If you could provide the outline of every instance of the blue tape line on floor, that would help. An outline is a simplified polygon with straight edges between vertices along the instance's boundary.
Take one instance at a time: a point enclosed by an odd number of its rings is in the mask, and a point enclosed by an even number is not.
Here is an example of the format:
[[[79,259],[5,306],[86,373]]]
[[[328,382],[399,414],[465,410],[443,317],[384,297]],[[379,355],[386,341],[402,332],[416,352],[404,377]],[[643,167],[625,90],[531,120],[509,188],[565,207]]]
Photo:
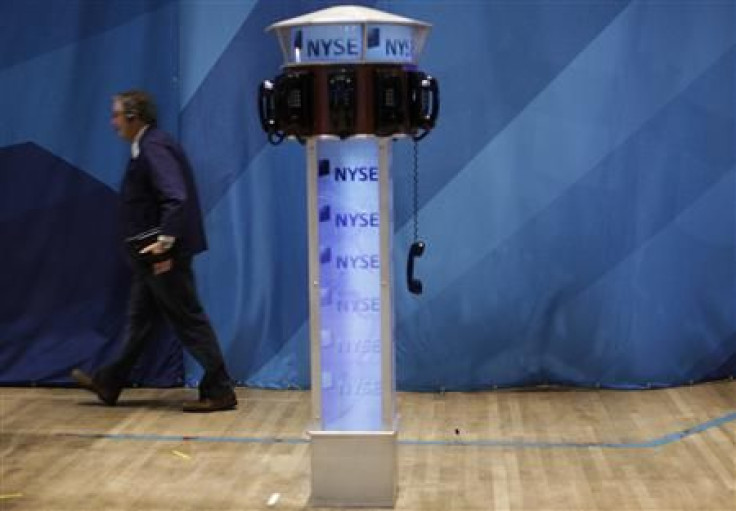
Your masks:
[[[630,442],[548,442],[493,440],[420,440],[404,439],[397,441],[401,445],[430,446],[460,446],[514,448],[608,448],[621,449],[654,448],[670,444],[692,435],[736,421],[736,412],[734,412],[681,431],[668,434],[648,441]],[[71,433],[60,433],[55,436],[97,439],[147,441],[241,443],[276,444],[285,444],[296,445],[309,443],[309,439],[292,437],[241,437],[170,435],[140,434]]]

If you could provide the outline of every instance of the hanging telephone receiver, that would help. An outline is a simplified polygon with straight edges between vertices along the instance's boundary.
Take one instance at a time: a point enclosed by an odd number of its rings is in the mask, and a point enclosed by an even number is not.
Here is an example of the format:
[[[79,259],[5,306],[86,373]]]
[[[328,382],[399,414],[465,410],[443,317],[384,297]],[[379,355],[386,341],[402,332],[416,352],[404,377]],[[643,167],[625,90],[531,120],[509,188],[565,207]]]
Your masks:
[[[328,93],[329,113],[331,130],[341,138],[345,138],[354,132],[356,117],[356,93],[357,79],[354,71],[346,69],[341,69],[328,75]]]
[[[440,102],[439,95],[438,83],[436,79],[420,71],[413,71],[408,73],[408,88],[409,120],[412,130],[423,130],[420,134],[412,136],[417,141],[423,138],[434,128],[439,111]]]
[[[407,260],[407,268],[406,273],[408,290],[413,294],[421,294],[423,290],[423,286],[421,281],[414,277],[414,263],[415,259],[422,256],[426,246],[424,242],[420,241],[415,241],[410,248]]]
[[[273,145],[277,145],[282,142],[284,138],[284,134],[278,130],[277,126],[275,94],[274,85],[270,80],[266,80],[259,86],[258,99],[258,110],[262,129],[267,133],[269,142]]]

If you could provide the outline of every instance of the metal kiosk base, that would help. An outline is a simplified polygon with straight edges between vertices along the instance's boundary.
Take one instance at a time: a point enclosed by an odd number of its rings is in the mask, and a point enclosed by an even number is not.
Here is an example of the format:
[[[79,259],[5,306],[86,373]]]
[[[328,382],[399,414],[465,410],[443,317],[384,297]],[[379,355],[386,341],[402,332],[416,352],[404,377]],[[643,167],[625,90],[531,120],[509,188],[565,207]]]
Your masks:
[[[309,431],[311,447],[311,484],[312,492],[309,504],[314,507],[394,507],[397,493],[396,479],[397,471],[397,431]]]

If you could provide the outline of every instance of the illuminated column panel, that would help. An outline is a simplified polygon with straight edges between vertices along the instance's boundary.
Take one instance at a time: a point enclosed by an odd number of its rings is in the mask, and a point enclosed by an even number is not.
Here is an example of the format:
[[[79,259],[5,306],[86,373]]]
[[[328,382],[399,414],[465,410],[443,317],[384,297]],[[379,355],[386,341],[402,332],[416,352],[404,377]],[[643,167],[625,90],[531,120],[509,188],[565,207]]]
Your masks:
[[[379,226],[379,168],[378,145],[375,137],[346,140],[321,140],[317,141],[320,305],[322,428],[326,430],[363,431],[382,429],[381,336],[381,264]]]

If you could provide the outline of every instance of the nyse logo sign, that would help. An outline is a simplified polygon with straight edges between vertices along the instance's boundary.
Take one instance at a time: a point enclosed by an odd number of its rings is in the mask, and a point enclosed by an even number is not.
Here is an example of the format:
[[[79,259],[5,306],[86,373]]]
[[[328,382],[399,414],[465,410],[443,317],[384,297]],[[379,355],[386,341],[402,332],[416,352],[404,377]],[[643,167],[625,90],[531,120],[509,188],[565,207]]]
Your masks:
[[[338,270],[369,270],[380,269],[380,256],[377,254],[372,254],[346,255],[335,255],[335,268]],[[333,259],[331,247],[320,247],[319,260],[322,265],[331,263]]]
[[[323,371],[322,376],[322,389],[325,391],[331,391],[341,396],[378,396],[381,392],[381,383],[379,379],[375,379],[368,376],[359,377],[343,374],[336,374],[331,371]]]
[[[358,356],[362,359],[375,355],[380,355],[381,351],[381,342],[379,338],[357,338],[353,339],[347,338],[342,338],[336,339],[335,333],[329,329],[323,329],[321,332],[321,345],[324,353],[330,350],[339,354],[352,354]]]
[[[387,56],[396,57],[406,57],[410,58],[412,54],[412,41],[405,39],[397,39],[393,40],[385,40],[385,52]]]
[[[357,61],[362,58],[362,31],[359,25],[326,25],[296,28],[292,32],[292,54],[294,62],[308,62]]]
[[[380,396],[381,392],[381,384],[380,380],[377,380],[365,378],[359,378],[349,379],[345,378],[340,381],[337,386],[338,393],[343,396]]]
[[[380,298],[375,297],[362,298],[342,299],[336,300],[335,304],[338,312],[347,313],[357,313],[361,314],[366,313],[380,313]]]
[[[376,254],[370,255],[365,254],[361,255],[337,255],[335,259],[337,270],[371,270],[380,268],[380,257]]]
[[[341,340],[336,343],[335,348],[337,352],[346,354],[349,353],[360,355],[381,354],[381,346],[380,339],[354,339],[352,340]]]
[[[306,53],[309,60],[316,60],[323,58],[326,60],[333,60],[345,55],[351,56],[357,58],[359,55],[360,41],[354,38],[338,38],[336,39],[316,39],[307,41]]]
[[[361,211],[359,212],[335,212],[334,216],[336,228],[358,228],[369,227],[374,228],[379,227],[379,214],[376,212],[369,212]],[[331,207],[328,203],[319,207],[318,214],[318,219],[320,223],[330,222],[333,216]]]
[[[337,165],[334,169],[334,180],[337,182],[378,182],[378,167],[374,165],[358,164],[360,165]],[[330,160],[326,158],[318,160],[318,176],[322,178],[330,176],[332,170]]]
[[[378,182],[378,167],[374,166],[337,166],[335,169],[335,181],[341,182],[364,182],[369,181],[374,182]]]
[[[379,227],[379,214],[375,212],[374,213],[364,212],[357,212],[353,213],[335,213],[335,227],[339,228],[352,227]]]
[[[412,27],[392,25],[368,25],[367,30],[367,37],[366,60],[377,61],[400,62],[411,62],[414,58],[414,31]]]
[[[391,60],[398,58],[400,59],[411,58],[413,53],[413,41],[410,35],[407,37],[381,37],[381,28],[374,27],[368,31],[368,37],[367,44],[369,51],[373,50],[372,54],[381,54]]]
[[[413,63],[417,52],[415,45],[416,27],[378,24],[367,24],[365,35],[365,48],[363,47],[364,35],[361,25],[328,25],[295,27],[291,32],[291,61],[296,63],[317,62],[378,62]]]

